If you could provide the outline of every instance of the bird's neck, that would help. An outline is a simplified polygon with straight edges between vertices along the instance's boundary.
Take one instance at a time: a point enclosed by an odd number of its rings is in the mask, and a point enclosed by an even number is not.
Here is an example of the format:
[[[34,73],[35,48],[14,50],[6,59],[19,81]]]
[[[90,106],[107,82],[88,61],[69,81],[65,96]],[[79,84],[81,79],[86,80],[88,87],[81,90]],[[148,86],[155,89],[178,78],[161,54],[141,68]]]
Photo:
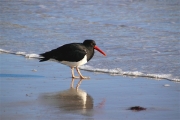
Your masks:
[[[86,46],[87,50],[87,61],[88,61],[93,57],[94,53],[94,48],[92,47]]]

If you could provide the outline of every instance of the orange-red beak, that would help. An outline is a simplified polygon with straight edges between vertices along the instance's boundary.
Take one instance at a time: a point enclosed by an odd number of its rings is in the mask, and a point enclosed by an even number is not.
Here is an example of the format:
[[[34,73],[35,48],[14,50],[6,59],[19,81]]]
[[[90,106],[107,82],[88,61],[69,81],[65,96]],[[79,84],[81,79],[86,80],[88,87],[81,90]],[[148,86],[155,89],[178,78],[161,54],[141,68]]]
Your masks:
[[[101,53],[105,56],[107,55],[99,48],[100,47],[94,46],[94,50],[95,49]]]

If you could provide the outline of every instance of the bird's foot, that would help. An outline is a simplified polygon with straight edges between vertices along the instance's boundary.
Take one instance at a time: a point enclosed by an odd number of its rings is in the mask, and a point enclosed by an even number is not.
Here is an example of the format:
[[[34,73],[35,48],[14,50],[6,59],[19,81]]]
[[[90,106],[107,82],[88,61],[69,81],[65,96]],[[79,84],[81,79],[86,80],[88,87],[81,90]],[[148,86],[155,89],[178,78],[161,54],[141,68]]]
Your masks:
[[[72,78],[77,79],[81,78],[77,76],[72,76]]]
[[[73,79],[80,79],[78,78],[83,79],[90,79],[90,77],[81,76],[77,77],[79,76],[72,76]]]
[[[90,77],[88,77],[80,76],[81,79],[90,79]]]

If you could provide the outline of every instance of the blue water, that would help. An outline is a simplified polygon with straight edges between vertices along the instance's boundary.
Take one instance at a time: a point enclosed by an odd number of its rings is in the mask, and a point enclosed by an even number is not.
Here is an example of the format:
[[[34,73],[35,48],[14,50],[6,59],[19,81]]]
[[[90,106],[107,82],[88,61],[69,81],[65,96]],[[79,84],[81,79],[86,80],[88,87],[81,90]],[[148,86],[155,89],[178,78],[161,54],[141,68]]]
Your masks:
[[[180,81],[180,6],[180,0],[170,0],[172,1],[164,0],[148,0],[150,1],[142,0],[93,0],[89,1],[67,0],[69,1],[59,0],[48,1],[40,0],[15,0],[17,1],[10,0],[8,1],[0,1],[1,6],[0,9],[0,31],[0,48],[2,53],[5,50],[12,52],[24,52],[27,54],[38,54],[58,47],[64,44],[74,42],[82,42],[86,39],[94,39],[99,47],[106,52],[107,57],[104,57],[97,52],[92,60],[82,67],[82,69],[93,71],[105,72],[114,75],[128,75],[149,77]]]

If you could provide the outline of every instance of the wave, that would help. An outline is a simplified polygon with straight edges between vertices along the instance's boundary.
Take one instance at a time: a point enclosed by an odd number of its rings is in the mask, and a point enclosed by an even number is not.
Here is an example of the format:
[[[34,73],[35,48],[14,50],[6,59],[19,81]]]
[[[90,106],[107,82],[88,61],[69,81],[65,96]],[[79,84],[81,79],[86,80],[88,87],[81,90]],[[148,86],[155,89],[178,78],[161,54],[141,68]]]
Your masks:
[[[80,66],[80,69],[93,72],[107,73],[113,76],[119,75],[121,76],[125,76],[123,75],[127,76],[140,77],[144,77],[158,79],[164,79],[172,81],[180,82],[180,79],[176,78],[173,78],[171,74],[148,74],[137,71],[123,71],[123,70],[119,68],[111,69],[107,69],[95,68],[91,66],[87,65],[82,65],[84,66]]]
[[[172,81],[180,82],[180,79],[176,78],[172,78],[174,77],[170,74],[147,74],[142,72],[136,71],[124,71],[121,69],[120,68],[108,69],[95,68],[91,66],[87,65],[84,65],[79,67],[80,69],[92,72],[96,72],[105,73],[109,74],[113,76],[119,75],[120,76],[125,76],[123,75],[127,76],[140,77],[144,77],[158,79],[164,79]],[[1,49],[0,48],[0,53],[5,53],[10,54],[21,55],[27,58],[37,58],[37,59],[41,57],[39,54],[28,54],[25,52],[12,52],[7,50]]]
[[[40,58],[40,55],[38,54],[28,54],[25,52],[14,52],[2,49],[0,49],[0,53],[3,53],[12,54],[25,56],[27,58]]]

